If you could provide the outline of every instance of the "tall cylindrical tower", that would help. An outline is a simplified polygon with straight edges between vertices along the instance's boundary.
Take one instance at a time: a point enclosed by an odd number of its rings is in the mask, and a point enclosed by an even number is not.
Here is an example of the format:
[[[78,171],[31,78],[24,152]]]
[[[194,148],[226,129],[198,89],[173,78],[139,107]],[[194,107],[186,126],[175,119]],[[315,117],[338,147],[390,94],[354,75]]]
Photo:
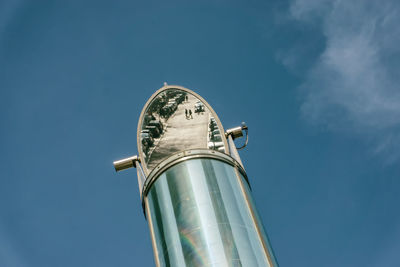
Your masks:
[[[137,135],[139,155],[115,162],[116,171],[133,166],[137,167],[139,189],[141,196],[144,212],[149,224],[156,266],[278,266],[251,197],[249,181],[232,139],[242,136],[247,127],[236,127],[225,132],[217,115],[206,101],[194,92],[183,87],[165,85],[148,100],[140,116]]]

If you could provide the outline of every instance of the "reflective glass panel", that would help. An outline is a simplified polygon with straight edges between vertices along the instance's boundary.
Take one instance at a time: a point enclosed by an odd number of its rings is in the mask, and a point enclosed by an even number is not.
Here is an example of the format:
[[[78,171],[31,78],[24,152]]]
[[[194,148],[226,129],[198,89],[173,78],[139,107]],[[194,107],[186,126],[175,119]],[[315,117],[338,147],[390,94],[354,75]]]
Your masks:
[[[254,208],[247,183],[234,167],[221,161],[210,159],[192,159],[175,165],[162,174],[151,187],[147,197],[148,212],[147,217],[151,222],[155,238],[156,254],[161,266],[243,266],[247,267],[258,266],[278,266],[273,256],[267,238]]]
[[[190,149],[206,148],[225,152],[225,137],[222,129],[218,125],[216,117],[203,101],[188,91],[174,88],[169,88],[156,95],[147,106],[143,114],[138,136],[142,162],[145,168],[149,173],[159,163],[174,153]]]

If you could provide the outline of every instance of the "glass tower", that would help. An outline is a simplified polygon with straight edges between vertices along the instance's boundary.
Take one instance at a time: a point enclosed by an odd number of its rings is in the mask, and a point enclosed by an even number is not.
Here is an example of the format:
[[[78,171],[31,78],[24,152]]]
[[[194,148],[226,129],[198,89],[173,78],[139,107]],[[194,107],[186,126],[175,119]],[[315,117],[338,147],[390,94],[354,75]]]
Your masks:
[[[165,85],[152,96],[145,106],[139,119],[138,136],[139,157],[133,157],[126,160],[137,167],[139,186],[145,215],[149,224],[156,265],[161,266],[278,266],[273,254],[269,241],[253,203],[249,181],[233,143],[234,135],[229,136],[229,130],[225,132],[216,114],[206,101],[193,92],[183,87]]]

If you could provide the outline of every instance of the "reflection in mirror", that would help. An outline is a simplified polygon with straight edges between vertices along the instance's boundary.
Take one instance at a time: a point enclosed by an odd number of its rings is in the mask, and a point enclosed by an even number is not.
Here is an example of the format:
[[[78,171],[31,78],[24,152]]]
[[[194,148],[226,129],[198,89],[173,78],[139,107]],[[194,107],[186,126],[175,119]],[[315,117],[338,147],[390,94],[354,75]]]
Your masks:
[[[159,163],[174,153],[189,149],[206,148],[225,152],[225,148],[223,139],[225,134],[219,129],[217,122],[212,113],[203,102],[193,95],[185,91],[177,89],[166,89],[156,96],[148,106],[142,119],[140,135],[140,144],[144,160],[148,170],[150,171]]]

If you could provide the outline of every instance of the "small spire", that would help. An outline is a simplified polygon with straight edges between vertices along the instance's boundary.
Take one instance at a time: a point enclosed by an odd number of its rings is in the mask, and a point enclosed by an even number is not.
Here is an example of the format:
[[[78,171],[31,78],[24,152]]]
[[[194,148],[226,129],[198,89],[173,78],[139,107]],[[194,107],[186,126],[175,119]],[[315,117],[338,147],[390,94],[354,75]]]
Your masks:
[[[164,86],[168,86],[167,82],[164,82]]]

